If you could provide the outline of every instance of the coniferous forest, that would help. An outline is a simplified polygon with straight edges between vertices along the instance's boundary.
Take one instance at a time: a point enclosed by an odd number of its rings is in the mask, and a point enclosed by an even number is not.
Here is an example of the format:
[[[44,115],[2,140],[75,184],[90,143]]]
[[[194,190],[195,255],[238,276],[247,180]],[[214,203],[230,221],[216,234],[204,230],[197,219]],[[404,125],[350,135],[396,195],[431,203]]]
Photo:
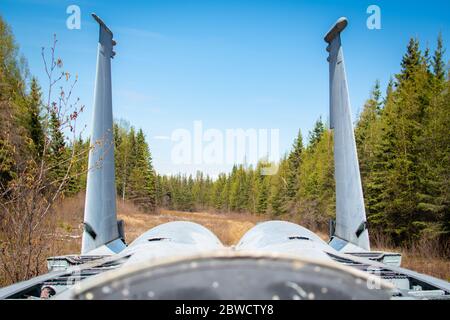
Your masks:
[[[387,88],[381,88],[378,81],[374,81],[374,86],[355,123],[355,132],[366,207],[370,229],[383,234],[398,244],[429,238],[438,239],[444,245],[450,241],[450,82],[442,37],[437,34],[437,41],[432,49],[423,47],[415,37],[410,39],[403,57],[399,57],[400,72],[392,76]],[[256,215],[266,215],[272,218],[295,218],[306,225],[325,229],[334,215],[335,205],[333,155],[333,136],[326,123],[319,117],[310,133],[298,132],[290,150],[278,163],[278,172],[274,175],[263,175],[264,161],[260,161],[256,167],[235,164],[231,172],[220,174],[215,180],[199,171],[195,176],[176,175],[172,176],[159,175],[153,168],[151,150],[141,129],[118,122],[114,126],[117,199],[129,199],[149,214],[160,208],[188,211],[209,210],[219,212],[246,212]],[[0,196],[1,200],[0,227],[2,250],[13,252],[21,244],[4,241],[10,232],[15,233],[18,229],[7,229],[18,220],[10,218],[14,212],[20,212],[22,221],[37,221],[33,226],[43,222],[42,217],[51,214],[51,207],[56,203],[55,195],[69,197],[85,190],[89,141],[79,134],[73,139],[66,139],[74,130],[73,122],[84,107],[69,100],[73,84],[66,91],[57,91],[55,102],[50,101],[48,83],[39,83],[28,71],[25,58],[21,56],[10,27],[0,17]],[[53,56],[47,66],[49,77],[54,69],[58,81],[76,84],[76,76],[63,72],[63,62]],[[69,114],[60,114],[68,104],[73,107]],[[43,212],[37,216],[23,215],[28,212]]]

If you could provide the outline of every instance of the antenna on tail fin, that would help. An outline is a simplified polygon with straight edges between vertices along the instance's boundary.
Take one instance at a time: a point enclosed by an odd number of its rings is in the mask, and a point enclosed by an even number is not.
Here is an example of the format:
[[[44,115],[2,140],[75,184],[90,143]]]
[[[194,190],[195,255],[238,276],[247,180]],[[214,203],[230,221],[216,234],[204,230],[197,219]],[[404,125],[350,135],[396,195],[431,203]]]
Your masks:
[[[123,225],[117,221],[116,206],[115,172],[112,103],[111,82],[111,59],[115,54],[113,47],[116,43],[113,39],[113,33],[97,15],[92,14],[93,18],[98,22],[100,27],[94,95],[94,100],[92,124],[92,133],[90,139],[89,165],[84,216],[84,228],[82,240],[82,254],[91,253],[96,249],[105,245],[108,248],[96,250],[96,253],[108,253],[117,252],[124,248],[123,237]]]
[[[358,160],[351,115],[350,103],[340,34],[348,24],[347,18],[343,17],[339,19],[326,35],[324,39],[328,44],[327,49],[329,56],[327,60],[329,64],[330,86],[330,128],[334,130],[334,150],[336,193],[336,219],[335,232],[330,243],[335,249],[352,250],[359,249],[346,244],[350,243],[364,250],[370,250],[370,246],[366,218]]]

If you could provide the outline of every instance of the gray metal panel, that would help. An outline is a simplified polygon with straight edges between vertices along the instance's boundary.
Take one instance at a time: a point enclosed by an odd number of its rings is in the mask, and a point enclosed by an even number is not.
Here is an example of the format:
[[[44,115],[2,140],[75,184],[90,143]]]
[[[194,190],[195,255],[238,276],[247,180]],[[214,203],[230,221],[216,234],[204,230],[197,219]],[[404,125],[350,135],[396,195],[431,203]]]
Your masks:
[[[92,123],[91,148],[89,155],[89,169],[87,177],[87,185],[84,220],[87,225],[83,233],[81,253],[86,253],[107,243],[119,237],[116,212],[116,199],[114,157],[113,123],[111,85],[111,62],[113,42],[113,34],[97,16],[93,15],[100,27],[94,95],[94,102]]]
[[[321,239],[321,238],[311,231],[294,223],[283,221],[268,221],[259,223],[245,233],[235,248],[256,249],[269,245],[289,241],[289,237],[302,237],[307,238],[327,246],[326,242]]]
[[[140,244],[148,242],[157,239],[167,239],[173,242],[192,244],[203,247],[215,247],[219,246],[222,247],[222,244],[218,238],[208,229],[199,224],[187,221],[174,221],[159,225],[145,232],[131,243],[126,250],[128,251]]]
[[[267,221],[259,224],[247,231],[236,246],[236,250],[242,250],[261,251],[271,253],[280,253],[294,255],[300,258],[311,258],[323,260],[332,260],[325,252],[335,253],[336,251],[332,248],[316,234],[309,230],[296,224],[284,221]]]
[[[185,221],[174,221],[157,226],[149,230],[140,236],[129,245],[122,253],[127,255],[131,254],[129,260],[123,265],[129,265],[144,261],[148,261],[161,258],[172,257],[178,257],[185,256],[223,249],[223,246],[219,239],[208,229],[196,223]]]
[[[341,44],[340,32],[346,27],[347,22],[346,18],[340,18],[324,38],[329,43],[327,50],[329,54],[330,96],[330,124],[332,129],[334,129],[334,150],[335,170],[336,192],[336,226],[335,235],[354,244],[359,247],[366,250],[370,250],[368,232],[366,227],[358,236],[358,230],[361,226],[365,226],[366,218],[357,153],[351,115],[350,101],[348,92],[348,88],[345,70],[343,50]]]

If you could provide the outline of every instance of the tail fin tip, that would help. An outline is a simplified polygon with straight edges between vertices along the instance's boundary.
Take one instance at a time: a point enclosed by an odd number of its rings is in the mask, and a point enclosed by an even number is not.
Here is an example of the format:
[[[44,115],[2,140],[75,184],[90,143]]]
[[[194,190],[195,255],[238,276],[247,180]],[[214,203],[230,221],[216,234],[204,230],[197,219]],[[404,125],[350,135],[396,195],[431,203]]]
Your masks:
[[[348,19],[345,17],[340,17],[333,26],[327,33],[324,38],[325,42],[329,43],[339,34],[345,29],[348,24]]]

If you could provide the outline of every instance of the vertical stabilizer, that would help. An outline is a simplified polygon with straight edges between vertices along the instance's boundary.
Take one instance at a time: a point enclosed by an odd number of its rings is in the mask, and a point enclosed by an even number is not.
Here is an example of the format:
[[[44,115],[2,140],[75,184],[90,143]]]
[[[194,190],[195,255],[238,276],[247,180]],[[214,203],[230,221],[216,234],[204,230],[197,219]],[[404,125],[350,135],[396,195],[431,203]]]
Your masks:
[[[87,177],[87,186],[84,217],[84,229],[82,241],[82,254],[85,254],[120,237],[117,220],[116,209],[116,201],[114,155],[111,80],[111,59],[114,55],[113,47],[115,43],[112,33],[99,17],[93,14],[94,19],[98,22],[100,27],[98,48],[93,111],[91,141],[91,148],[89,154],[89,169]]]
[[[358,161],[352,121],[349,96],[344,61],[343,50],[341,44],[340,33],[344,30],[348,23],[346,18],[340,18],[326,35],[325,40],[328,44],[327,50],[329,54],[328,60],[329,64],[330,86],[330,126],[334,131],[334,150],[335,170],[336,192],[336,223],[334,236],[365,250],[370,250],[363,195]]]

